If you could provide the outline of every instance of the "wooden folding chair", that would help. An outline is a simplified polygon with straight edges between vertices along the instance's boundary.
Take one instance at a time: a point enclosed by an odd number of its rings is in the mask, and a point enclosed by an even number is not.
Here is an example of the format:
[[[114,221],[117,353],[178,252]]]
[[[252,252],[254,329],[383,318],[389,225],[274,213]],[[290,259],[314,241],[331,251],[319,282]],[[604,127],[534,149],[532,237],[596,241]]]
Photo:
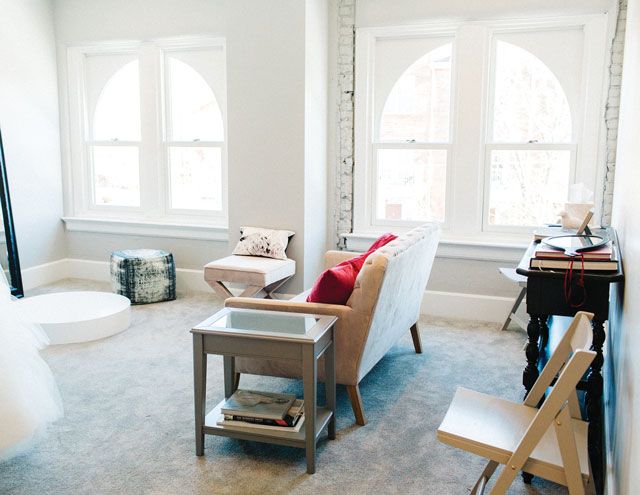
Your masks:
[[[595,493],[590,473],[587,446],[587,435],[588,423],[581,420],[576,390],[576,386],[597,354],[590,349],[592,336],[591,313],[578,312],[570,326],[522,405],[521,404],[462,388],[458,388],[447,413],[437,432],[438,439],[442,442],[489,459],[489,462],[472,490],[471,495],[482,494],[488,481],[496,470],[499,464],[505,465],[490,493],[494,495],[504,494],[521,470],[568,487],[570,495]],[[557,380],[540,409],[536,407],[557,375]]]

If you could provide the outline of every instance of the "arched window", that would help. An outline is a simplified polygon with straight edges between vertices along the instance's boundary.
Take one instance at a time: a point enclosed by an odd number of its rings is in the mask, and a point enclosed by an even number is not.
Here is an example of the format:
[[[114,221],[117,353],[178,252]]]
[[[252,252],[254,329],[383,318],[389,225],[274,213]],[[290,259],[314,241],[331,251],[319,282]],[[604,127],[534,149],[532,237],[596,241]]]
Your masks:
[[[93,173],[93,192],[95,205],[105,205],[135,207],[140,206],[139,152],[140,130],[140,106],[139,67],[138,60],[133,60],[118,68],[107,80],[97,98],[94,109],[91,129],[92,139],[89,147]],[[102,76],[105,71],[100,71]],[[97,80],[99,74],[95,74]]]
[[[155,42],[124,42],[106,46],[74,47],[69,49],[70,71],[71,154],[74,165],[74,209],[81,215],[133,219],[137,222],[187,223],[226,226],[226,64],[224,44],[222,39],[202,38],[197,40],[163,40]]]
[[[172,209],[195,210],[222,210],[222,167],[224,136],[223,115],[213,89],[200,72],[176,55],[168,55],[166,59],[169,116],[168,121],[169,138],[168,143],[169,172]]]
[[[379,123],[378,139],[374,144],[376,167],[376,217],[388,221],[418,221],[429,220],[444,221],[447,161],[450,129],[452,43],[447,43],[423,54],[406,68],[393,84],[382,108]],[[386,143],[394,143],[393,148]]]
[[[379,132],[381,141],[403,141],[414,140],[418,142],[447,142],[449,135],[451,76],[451,57],[452,45],[448,43],[429,52],[415,62],[398,78],[385,102],[380,120]]]
[[[571,175],[571,166],[573,157],[571,112],[566,93],[557,77],[548,66],[532,53],[511,43],[497,40],[495,46],[495,61],[492,126],[492,141],[489,145],[489,202],[488,225],[522,226],[539,225],[555,217],[566,201]]]
[[[340,153],[342,166],[353,167],[353,232],[375,233],[390,230],[400,232],[426,221],[442,221],[443,235],[457,242],[510,242],[521,235],[523,240],[538,225],[556,222],[573,183],[582,183],[589,189],[598,191],[597,179],[602,172],[602,91],[606,60],[607,15],[523,20],[456,21],[384,27],[359,27],[355,34],[354,136],[353,163],[349,155],[348,136],[340,134]],[[347,95],[341,95],[340,118],[345,118],[342,102],[349,111]],[[340,183],[340,195],[348,194]]]

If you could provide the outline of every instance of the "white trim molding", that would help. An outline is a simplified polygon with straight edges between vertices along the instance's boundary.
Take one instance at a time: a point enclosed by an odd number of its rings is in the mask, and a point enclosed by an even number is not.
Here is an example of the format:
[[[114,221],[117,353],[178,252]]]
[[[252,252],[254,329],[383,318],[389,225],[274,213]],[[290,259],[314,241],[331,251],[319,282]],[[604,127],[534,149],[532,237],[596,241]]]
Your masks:
[[[35,288],[69,278],[88,280],[102,282],[110,282],[110,262],[102,261],[66,258],[28,268],[22,270],[24,288],[28,291]],[[177,290],[183,292],[191,291],[200,292],[213,292],[204,280],[203,270],[176,268]]]
[[[112,234],[120,234],[140,236],[179,238],[228,242],[228,228],[205,224],[193,224],[144,221],[135,221],[115,219],[74,217],[62,217],[67,231],[86,232]]]
[[[423,297],[421,313],[430,316],[451,319],[459,319],[499,323],[503,322],[513,303],[512,298],[472,294],[434,291],[427,290]],[[110,282],[110,263],[106,261],[101,261],[65,258],[60,260],[24,269],[22,273],[25,290],[30,290],[40,286],[50,284],[63,279],[72,278],[105,282]],[[177,288],[179,293],[192,292],[206,292],[211,294],[212,298],[217,297],[205,281],[203,270],[194,269],[176,268]],[[285,298],[292,295],[278,294],[278,298]]]
[[[523,236],[495,237],[489,240],[484,236],[461,238],[448,237],[444,235],[439,244],[436,256],[438,258],[446,258],[513,263],[518,263],[528,246],[531,235]],[[344,241],[347,250],[363,252],[367,250],[373,241],[383,233],[353,233],[340,235]]]
[[[473,294],[433,291],[427,290],[424,295],[421,308],[421,314],[450,319],[458,319],[497,323],[503,323],[514,303],[514,298]]]

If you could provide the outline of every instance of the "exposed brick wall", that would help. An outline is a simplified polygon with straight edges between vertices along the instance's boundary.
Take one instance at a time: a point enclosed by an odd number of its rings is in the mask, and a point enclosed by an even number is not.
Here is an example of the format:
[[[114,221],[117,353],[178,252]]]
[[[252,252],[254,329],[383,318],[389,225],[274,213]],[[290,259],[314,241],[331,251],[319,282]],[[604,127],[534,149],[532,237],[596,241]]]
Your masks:
[[[355,0],[338,0],[338,66],[337,70],[338,82],[337,120],[338,126],[336,164],[337,168],[335,188],[335,211],[334,215],[336,234],[352,232],[353,220],[353,158],[354,136],[354,74],[355,52]]]
[[[607,132],[606,151],[606,169],[602,209],[602,225],[610,225],[613,197],[617,142],[621,79],[624,48],[624,43],[627,8],[627,0],[620,0],[615,35],[611,46],[609,66],[609,74],[610,80],[606,107],[605,120]]]

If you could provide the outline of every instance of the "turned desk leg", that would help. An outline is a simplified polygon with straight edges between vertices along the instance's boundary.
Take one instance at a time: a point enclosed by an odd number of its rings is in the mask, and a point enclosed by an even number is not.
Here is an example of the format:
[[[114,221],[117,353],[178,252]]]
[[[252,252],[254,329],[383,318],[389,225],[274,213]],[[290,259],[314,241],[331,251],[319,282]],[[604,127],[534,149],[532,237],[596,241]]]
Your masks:
[[[543,339],[548,339],[547,317],[543,315],[535,315],[531,314],[527,329],[528,340],[525,351],[527,363],[523,373],[522,383],[525,388],[525,399],[538,378],[539,374],[538,367],[538,361],[540,353],[540,338],[542,334]],[[530,484],[534,476],[526,472],[522,472],[523,481],[527,484]]]
[[[603,357],[603,347],[606,337],[604,329],[604,321],[592,319],[593,337],[591,349],[596,352],[596,356],[593,360],[587,380],[585,403],[588,422],[589,420],[588,437],[589,455],[593,471],[594,485],[598,494],[603,493],[604,487],[604,479],[601,459],[603,455],[602,450],[602,419],[601,414],[602,408],[603,378],[601,372],[604,360]]]
[[[543,315],[530,315],[530,320],[527,327],[528,342],[525,349],[526,359],[527,363],[523,372],[522,382],[525,389],[525,398],[533,386],[539,376],[538,365],[538,361],[540,353],[539,347],[539,343],[542,330],[542,325]],[[544,323],[546,326],[546,318]]]

